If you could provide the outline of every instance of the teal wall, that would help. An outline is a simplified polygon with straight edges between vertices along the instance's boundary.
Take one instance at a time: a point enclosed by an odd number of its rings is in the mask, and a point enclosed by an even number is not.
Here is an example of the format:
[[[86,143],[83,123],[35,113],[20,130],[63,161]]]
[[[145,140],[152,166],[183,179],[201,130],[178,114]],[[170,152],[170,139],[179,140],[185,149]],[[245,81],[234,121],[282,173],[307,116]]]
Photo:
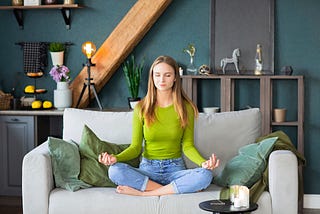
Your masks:
[[[81,52],[81,44],[88,40],[92,41],[99,47],[135,2],[131,0],[102,0],[86,1],[77,1],[87,7],[72,11],[72,21],[70,30],[66,30],[62,16],[58,10],[29,10],[24,12],[25,29],[20,31],[12,11],[0,11],[1,26],[0,31],[0,64],[0,87],[8,93],[14,86],[17,96],[22,96],[24,85],[31,84],[35,81],[24,76],[23,72],[22,49],[14,43],[26,41],[58,41],[75,43],[68,49],[65,64],[71,69],[73,78],[80,72],[85,59]],[[320,6],[320,0],[276,0],[275,17],[275,69],[277,74],[283,65],[292,65],[295,75],[305,75],[305,154],[307,161],[304,180],[306,194],[320,194],[320,169],[319,164],[320,158],[320,131],[320,116],[319,112],[320,104],[319,94],[320,88],[319,60],[320,54],[320,30],[319,26],[320,14],[318,10]],[[199,66],[203,64],[209,64],[210,52],[209,42],[210,24],[210,0],[203,0],[199,1],[193,0],[174,0],[168,8],[135,49],[134,52],[139,61],[144,57],[147,65],[142,83],[140,94],[144,95],[146,91],[148,67],[157,56],[164,54],[173,56],[184,67],[188,62],[188,56],[181,51],[190,42],[195,43],[197,49],[195,62]],[[128,93],[122,71],[118,70],[99,94],[104,107],[109,108],[126,107]],[[213,97],[219,97],[219,84],[211,81],[203,81],[200,88],[199,101],[200,106],[213,105],[219,105],[219,99]],[[296,105],[291,92],[297,88],[286,82],[279,82],[274,89],[279,95],[274,98],[275,105],[292,107]],[[241,108],[249,104],[253,106],[258,105],[258,93],[250,88],[259,86],[254,82],[250,82],[250,86],[240,83],[238,87],[239,91],[237,105]],[[44,77],[37,80],[37,86],[48,89],[48,91],[42,98],[52,100],[55,83],[48,74],[49,66]],[[286,128],[294,141],[296,129]],[[0,5],[9,5],[11,0],[1,1]],[[92,106],[97,106],[93,101]]]

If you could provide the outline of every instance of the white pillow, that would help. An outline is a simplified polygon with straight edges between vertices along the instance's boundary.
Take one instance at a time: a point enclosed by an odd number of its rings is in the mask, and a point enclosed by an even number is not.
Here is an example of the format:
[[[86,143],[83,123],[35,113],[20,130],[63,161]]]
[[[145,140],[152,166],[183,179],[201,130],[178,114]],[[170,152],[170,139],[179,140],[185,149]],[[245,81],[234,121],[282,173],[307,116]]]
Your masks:
[[[201,113],[195,123],[195,146],[206,159],[214,152],[220,160],[220,167],[213,171],[215,177],[224,167],[227,161],[237,155],[238,149],[247,144],[254,143],[257,138],[261,136],[261,116],[259,108],[252,108],[252,109],[236,111],[208,114]],[[187,168],[194,168],[195,164],[185,158]]]

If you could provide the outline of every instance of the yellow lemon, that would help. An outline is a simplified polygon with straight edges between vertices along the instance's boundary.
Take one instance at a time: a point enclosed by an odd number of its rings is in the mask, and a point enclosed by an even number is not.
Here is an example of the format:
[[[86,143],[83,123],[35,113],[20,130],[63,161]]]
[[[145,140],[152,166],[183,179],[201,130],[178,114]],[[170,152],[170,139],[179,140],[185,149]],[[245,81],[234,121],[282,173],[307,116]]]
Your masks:
[[[26,94],[27,93],[34,93],[35,91],[35,86],[31,85],[27,85],[24,90]]]
[[[42,108],[49,109],[47,108],[52,108],[52,102],[50,101],[44,101],[42,105],[44,107]]]
[[[38,109],[42,107],[42,101],[38,100],[36,100],[32,102],[32,109]]]

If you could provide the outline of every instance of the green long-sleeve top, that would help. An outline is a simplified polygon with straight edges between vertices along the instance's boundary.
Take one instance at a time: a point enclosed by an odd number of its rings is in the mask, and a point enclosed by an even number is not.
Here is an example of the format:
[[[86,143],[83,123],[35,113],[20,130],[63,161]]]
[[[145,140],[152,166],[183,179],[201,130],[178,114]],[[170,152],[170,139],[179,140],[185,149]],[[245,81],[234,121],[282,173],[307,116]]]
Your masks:
[[[148,159],[158,159],[158,160],[179,158],[182,156],[182,152],[193,162],[200,166],[205,160],[194,146],[194,113],[190,104],[187,104],[188,120],[188,125],[184,128],[181,127],[179,116],[175,110],[173,105],[166,107],[156,107],[155,111],[157,119],[154,123],[149,126],[145,126],[144,118],[139,116],[139,108],[136,107],[133,113],[133,120],[132,141],[129,147],[119,154],[115,156],[119,162],[127,161],[137,157],[140,155],[143,147],[142,144],[144,138],[144,149],[142,156]]]

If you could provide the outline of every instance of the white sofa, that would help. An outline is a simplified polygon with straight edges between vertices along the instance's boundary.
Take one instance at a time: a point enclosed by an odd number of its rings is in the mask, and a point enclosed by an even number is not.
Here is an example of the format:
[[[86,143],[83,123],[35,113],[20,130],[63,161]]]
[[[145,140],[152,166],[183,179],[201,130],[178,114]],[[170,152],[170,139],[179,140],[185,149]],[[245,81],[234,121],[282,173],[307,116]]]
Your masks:
[[[209,213],[199,208],[199,202],[219,198],[220,187],[213,184],[206,190],[198,193],[147,197],[140,197],[123,195],[116,193],[114,188],[93,187],[72,192],[59,188],[55,188],[47,141],[30,152],[24,157],[22,182],[23,198],[23,214],[89,214],[99,213],[164,214],[184,214]],[[213,152],[218,155],[222,162],[219,168],[214,171],[214,176],[222,170],[226,162],[237,154],[239,148],[247,144],[254,143],[255,139],[261,135],[261,116],[258,108],[246,110],[213,114],[207,114],[201,113],[196,123],[195,130],[195,143],[200,152],[207,157]],[[269,159],[269,192],[263,192],[258,201],[259,208],[252,213],[271,214],[296,214],[298,210],[298,168],[296,155],[288,151],[273,151]],[[130,142],[132,112],[108,112],[74,109],[70,108],[64,111],[63,134],[63,139],[80,142],[83,127],[86,123],[96,134],[100,139],[115,143],[122,144]],[[193,167],[192,163],[186,160],[187,167]]]

